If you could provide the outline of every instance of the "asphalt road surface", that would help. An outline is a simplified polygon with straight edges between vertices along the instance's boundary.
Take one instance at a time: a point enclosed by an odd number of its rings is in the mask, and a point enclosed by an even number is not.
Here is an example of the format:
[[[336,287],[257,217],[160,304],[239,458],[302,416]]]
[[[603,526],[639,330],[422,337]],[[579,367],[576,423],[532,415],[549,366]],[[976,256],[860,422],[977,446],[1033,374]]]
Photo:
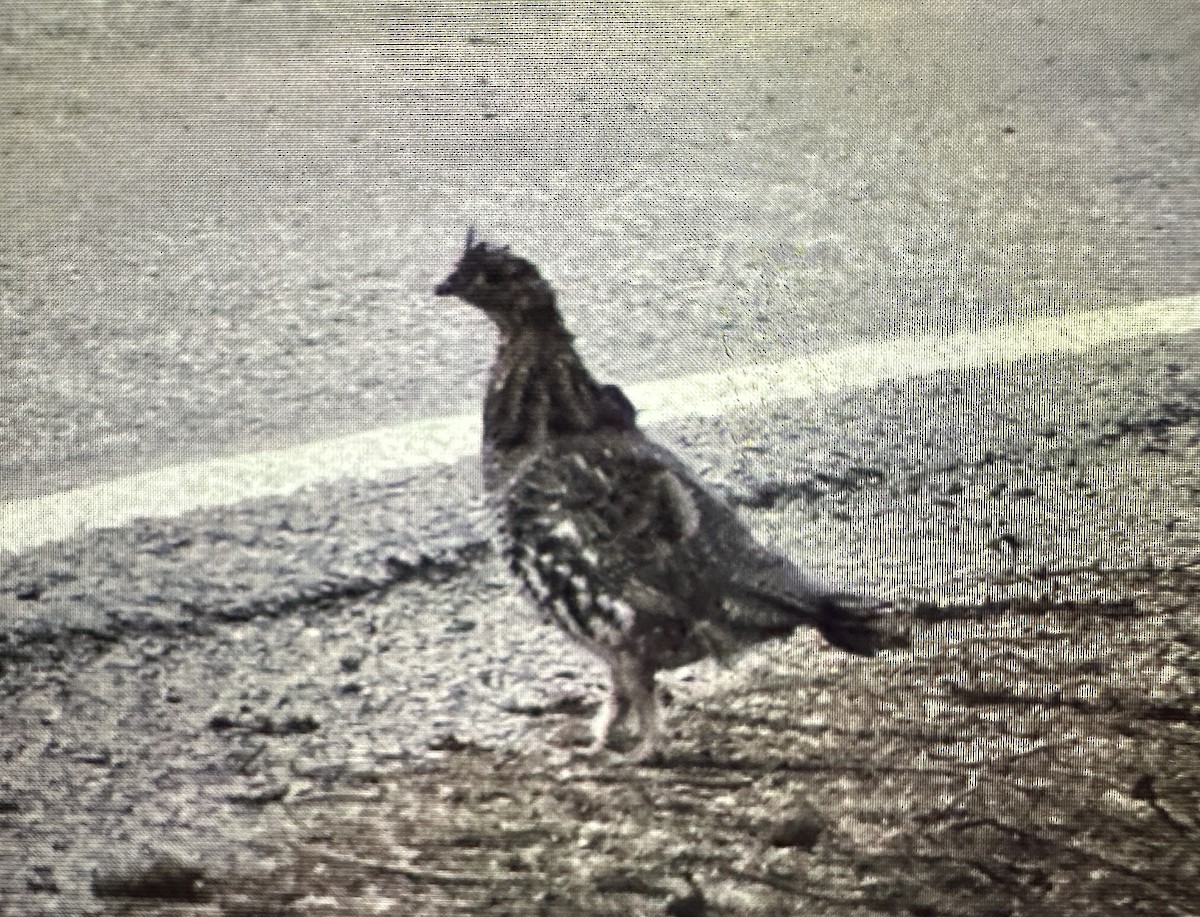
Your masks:
[[[492,546],[473,459],[132,522],[0,555],[0,916],[468,914],[1200,914],[1200,632],[1195,609],[1200,586],[1200,333],[1118,339],[1081,354],[1044,354],[657,424],[651,429],[739,506],[755,530],[830,579],[890,598],[914,623],[913,651],[849,661],[806,634],[753,652],[728,669],[693,666],[667,676],[669,754],[656,768],[579,758],[578,745],[602,692],[602,672],[523,605]],[[0,40],[0,499],[22,500],[131,473],[474,410],[493,341],[483,321],[427,295],[457,254],[466,224],[529,254],[553,280],[585,358],[601,378],[632,383],[774,363],[843,346],[1085,312],[1200,292],[1200,6],[1186,2],[602,5],[546,10],[308,2],[7,3]]]
[[[1193,2],[1038,4],[1029,3],[622,5],[495,13],[490,6],[242,3],[7,3],[12,10],[0,35],[0,233],[0,499],[32,495],[176,461],[307,440],[466,409],[476,398],[492,342],[483,320],[431,300],[428,290],[454,259],[467,225],[531,254],[559,287],[585,356],[603,378],[626,382],[772,360],[843,343],[1140,301],[1197,290],[1197,16]]]

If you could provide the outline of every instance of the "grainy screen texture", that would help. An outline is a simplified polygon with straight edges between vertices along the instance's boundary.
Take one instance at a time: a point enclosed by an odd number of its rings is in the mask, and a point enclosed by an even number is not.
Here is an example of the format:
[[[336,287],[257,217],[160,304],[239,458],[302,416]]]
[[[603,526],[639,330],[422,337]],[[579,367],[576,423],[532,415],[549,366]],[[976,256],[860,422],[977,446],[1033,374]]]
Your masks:
[[[0,917],[293,917],[554,915],[1010,917],[1200,913],[1200,4],[1193,0],[935,0],[502,3],[284,0],[0,0]]]

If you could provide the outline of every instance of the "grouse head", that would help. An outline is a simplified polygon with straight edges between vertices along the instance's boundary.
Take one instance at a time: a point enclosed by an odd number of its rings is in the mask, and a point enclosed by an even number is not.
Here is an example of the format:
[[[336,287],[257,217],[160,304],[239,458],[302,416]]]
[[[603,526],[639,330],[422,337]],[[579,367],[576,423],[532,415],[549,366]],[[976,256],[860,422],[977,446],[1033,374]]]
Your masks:
[[[435,294],[441,296],[455,296],[480,309],[504,330],[521,326],[560,325],[553,290],[530,261],[511,253],[506,246],[492,246],[476,240],[473,228],[468,233],[464,252],[448,277],[435,287]]]

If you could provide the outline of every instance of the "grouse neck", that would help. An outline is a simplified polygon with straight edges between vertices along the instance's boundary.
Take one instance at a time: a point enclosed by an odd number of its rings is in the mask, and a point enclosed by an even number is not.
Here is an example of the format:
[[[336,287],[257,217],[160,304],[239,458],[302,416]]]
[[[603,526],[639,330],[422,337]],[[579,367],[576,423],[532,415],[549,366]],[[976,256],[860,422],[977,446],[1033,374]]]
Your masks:
[[[602,425],[603,413],[600,403],[599,387],[574,351],[571,335],[560,325],[502,331],[500,345],[492,369],[484,410],[484,439],[487,446],[501,451],[537,448],[553,437],[591,432]]]

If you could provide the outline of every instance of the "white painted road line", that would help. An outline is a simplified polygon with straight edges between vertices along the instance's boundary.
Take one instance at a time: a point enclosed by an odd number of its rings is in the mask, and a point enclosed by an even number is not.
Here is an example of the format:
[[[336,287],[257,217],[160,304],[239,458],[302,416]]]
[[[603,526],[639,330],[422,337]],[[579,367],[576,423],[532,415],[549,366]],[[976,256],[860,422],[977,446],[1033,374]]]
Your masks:
[[[347,478],[380,479],[408,467],[451,462],[478,450],[479,424],[477,415],[459,415],[375,430],[297,446],[173,466],[48,495],[0,504],[0,550],[21,551],[89,529],[118,526],[138,517],[168,517],[199,508],[230,504],[252,498],[287,494],[316,483]],[[785,398],[821,394],[946,370],[976,367],[1054,352],[1081,352],[1110,342],[1151,334],[1174,334],[1200,329],[1200,293],[1062,317],[1040,318],[945,336],[927,336],[861,344],[783,362],[629,386],[626,391],[639,410],[639,420],[649,424],[684,415],[709,416]]]

